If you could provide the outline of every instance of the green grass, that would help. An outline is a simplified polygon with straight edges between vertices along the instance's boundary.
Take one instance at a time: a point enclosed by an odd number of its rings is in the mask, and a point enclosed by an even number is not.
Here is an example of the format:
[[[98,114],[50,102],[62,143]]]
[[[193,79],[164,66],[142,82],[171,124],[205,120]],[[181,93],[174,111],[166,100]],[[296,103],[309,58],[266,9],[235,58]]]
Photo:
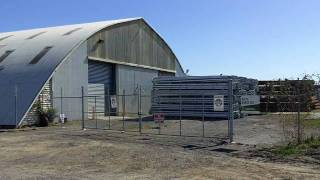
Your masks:
[[[290,143],[287,145],[278,147],[273,150],[273,153],[282,156],[292,156],[301,155],[311,150],[320,148],[320,137],[317,138],[311,137],[307,139],[300,144],[296,144]]]
[[[305,127],[312,128],[320,128],[320,119],[311,119],[309,120],[304,120],[303,123]]]
[[[279,147],[274,150],[273,149],[273,153],[278,155],[285,156],[296,155],[301,153],[301,151],[297,148],[293,146],[289,145],[286,146],[280,147]]]

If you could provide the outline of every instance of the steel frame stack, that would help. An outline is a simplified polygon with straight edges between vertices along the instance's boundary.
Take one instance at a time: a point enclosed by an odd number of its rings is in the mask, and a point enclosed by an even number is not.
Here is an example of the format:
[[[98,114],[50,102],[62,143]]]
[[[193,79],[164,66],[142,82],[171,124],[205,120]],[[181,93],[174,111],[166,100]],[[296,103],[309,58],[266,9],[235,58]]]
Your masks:
[[[251,91],[251,94],[256,94],[258,80],[257,80],[234,76],[187,76],[185,77],[158,77],[153,80],[153,82],[152,113],[162,113],[166,116],[179,117],[177,116],[188,117],[201,117],[220,118],[227,119],[229,115],[228,111],[229,103],[229,94],[233,94],[236,96],[232,96],[233,102],[233,111],[239,111],[239,105],[240,101],[237,95],[243,94],[247,92]],[[215,95],[224,95],[224,104],[225,110],[220,112],[214,111],[213,99]],[[227,83],[232,83],[232,86]]]
[[[208,77],[193,77],[190,76],[186,77],[161,77],[153,79],[153,86],[152,109],[153,113],[161,113],[166,116],[170,116],[197,117],[205,117],[224,118],[228,118],[229,114],[228,112],[229,100],[230,95],[233,91],[229,91],[229,82],[231,85],[231,81],[226,79],[216,79]],[[224,95],[224,111],[218,112],[214,111],[213,102],[215,95]]]

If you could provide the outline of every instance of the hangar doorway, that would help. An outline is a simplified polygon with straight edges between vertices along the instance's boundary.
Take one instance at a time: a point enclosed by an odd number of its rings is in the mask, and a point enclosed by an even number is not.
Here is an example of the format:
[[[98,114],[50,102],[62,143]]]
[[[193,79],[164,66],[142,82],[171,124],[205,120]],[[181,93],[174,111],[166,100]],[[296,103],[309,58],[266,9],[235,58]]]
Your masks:
[[[88,112],[89,110],[88,118],[96,118],[91,116],[94,116],[92,115],[99,116],[106,116],[111,112],[115,112],[115,110],[110,107],[110,95],[112,95],[116,94],[115,89],[115,65],[110,63],[101,62],[97,61],[89,60],[88,63]]]

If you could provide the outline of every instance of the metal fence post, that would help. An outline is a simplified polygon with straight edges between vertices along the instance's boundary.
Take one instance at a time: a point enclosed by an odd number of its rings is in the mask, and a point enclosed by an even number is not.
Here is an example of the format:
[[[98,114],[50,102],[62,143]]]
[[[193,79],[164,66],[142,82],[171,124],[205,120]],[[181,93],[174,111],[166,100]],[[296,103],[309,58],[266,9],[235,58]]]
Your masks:
[[[15,105],[14,103],[15,109],[15,128],[17,128],[17,123],[18,119],[17,121],[18,111],[17,105],[18,101],[18,87],[19,86],[15,85],[15,95],[14,93],[15,103],[14,101]]]
[[[138,99],[139,105],[139,112],[138,110],[139,118],[139,131],[141,135],[142,131],[142,115],[141,117],[142,113],[141,110],[142,112],[141,105],[142,103],[141,102],[142,98],[141,100],[141,84],[139,87],[139,95]]]
[[[230,80],[228,84],[228,90],[229,94],[228,92],[229,100],[229,113],[228,128],[228,132],[230,143],[234,142],[233,141],[233,112],[234,114],[233,109],[233,91],[232,80]]]
[[[82,85],[81,90],[81,94],[82,108],[82,130],[86,129],[85,128],[84,120],[85,118],[84,112],[85,114],[84,110],[85,112],[84,107],[84,88]],[[62,91],[62,88],[61,89]]]
[[[181,113],[182,109],[182,103],[181,92],[180,90],[179,101],[179,127],[180,125],[179,129],[180,127],[179,134],[181,137],[182,135],[182,111]]]
[[[204,95],[202,95],[202,137],[205,137],[205,131],[204,120],[205,116],[204,113],[205,106],[204,99]]]
[[[111,127],[111,119],[110,115],[111,111],[111,105],[110,101],[111,103],[110,94],[110,90],[108,87],[107,94],[108,108],[108,128],[110,131]]]
[[[158,135],[162,134],[161,133],[161,124],[162,123],[158,122]]]
[[[159,130],[158,128],[158,133],[160,136],[161,132],[161,123],[158,122],[158,126]],[[161,104],[161,99],[158,95],[158,103]],[[162,113],[162,110],[159,111]]]
[[[63,89],[61,86],[60,91],[60,100],[61,98],[60,103],[60,113],[63,114]],[[62,122],[64,120],[61,120],[61,124]]]
[[[297,91],[298,91],[298,114],[297,113],[298,117],[297,116],[298,120],[298,125],[297,123],[298,129],[298,144],[302,143],[301,142],[302,137],[300,136],[302,136],[301,129],[301,118],[300,114],[301,108],[301,99],[300,95],[301,97],[300,90],[300,86],[299,86]]]
[[[124,132],[125,129],[125,90],[123,89],[122,104],[122,122],[123,120],[122,128]]]
[[[93,111],[94,115],[94,116],[96,124],[96,129],[98,129],[98,124],[97,113],[97,109],[96,102],[97,104],[96,99],[97,96],[95,94],[94,99],[94,113]]]

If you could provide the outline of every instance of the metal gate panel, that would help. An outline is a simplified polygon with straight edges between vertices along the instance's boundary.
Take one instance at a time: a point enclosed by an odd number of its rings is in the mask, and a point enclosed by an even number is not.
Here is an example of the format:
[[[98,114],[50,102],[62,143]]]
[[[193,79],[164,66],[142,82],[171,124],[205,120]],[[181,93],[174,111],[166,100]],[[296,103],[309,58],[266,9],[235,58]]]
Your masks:
[[[103,84],[89,84],[88,87],[88,117],[89,119],[93,119],[96,117],[105,115],[106,108],[105,97],[105,85]]]

